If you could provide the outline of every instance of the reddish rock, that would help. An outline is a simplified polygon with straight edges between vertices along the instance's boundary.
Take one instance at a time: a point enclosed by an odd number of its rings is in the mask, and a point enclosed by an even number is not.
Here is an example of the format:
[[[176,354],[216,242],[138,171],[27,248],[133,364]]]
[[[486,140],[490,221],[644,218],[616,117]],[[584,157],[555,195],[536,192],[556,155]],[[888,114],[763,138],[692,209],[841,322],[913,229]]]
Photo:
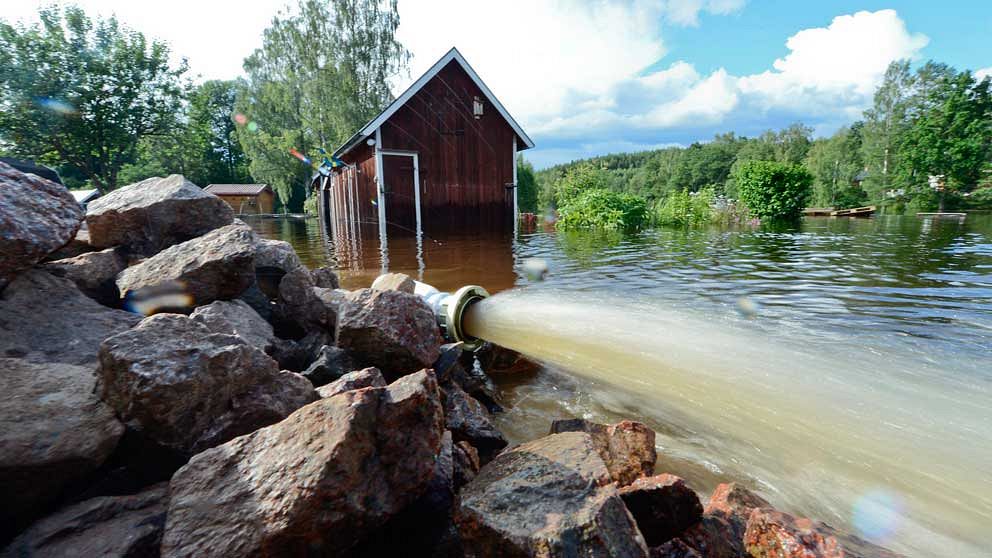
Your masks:
[[[216,301],[208,305],[199,307],[189,316],[193,321],[202,324],[213,333],[235,335],[243,339],[246,343],[260,349],[269,355],[273,352],[276,340],[272,327],[254,310],[248,304],[241,300]]]
[[[647,556],[647,547],[634,521],[620,499],[610,473],[597,451],[591,436],[584,432],[568,432],[547,436],[503,452],[480,470],[479,474],[461,490],[457,521],[466,555],[480,558],[493,557],[531,557],[582,556],[591,558],[621,556],[628,557]]]
[[[452,432],[455,440],[468,442],[477,449],[482,463],[487,463],[501,450],[507,446],[508,442],[493,422],[487,410],[476,400],[463,391],[457,384],[449,382],[442,385],[442,396],[444,404],[445,420],[445,427]]]
[[[436,381],[431,371],[422,371],[403,378],[384,388],[369,388],[350,391],[305,406],[281,422],[199,454],[175,474],[171,482],[171,500],[161,549],[164,558],[254,556],[284,557],[342,555],[422,495],[433,478],[442,439],[442,410]]]
[[[475,478],[480,469],[480,461],[478,452],[470,443],[463,441],[453,444],[454,480],[454,487],[456,491],[460,490],[462,487]]]
[[[0,163],[0,290],[20,272],[31,267],[52,252],[64,246],[72,240],[80,226],[83,215],[82,209],[65,187],[30,173],[24,173],[4,163]]]
[[[722,483],[715,488],[704,511],[708,513],[720,512],[730,515],[736,515],[742,517],[745,521],[753,508],[772,507],[768,502],[753,492],[736,483]]]
[[[785,513],[765,508],[757,508],[751,512],[744,537],[744,545],[747,552],[754,558],[895,558],[899,555],[854,536],[841,533],[824,523],[804,518],[797,518]]]
[[[491,343],[486,343],[475,355],[482,369],[489,374],[524,374],[536,372],[540,366],[517,352]]]
[[[239,222],[213,230],[202,236],[174,245],[139,263],[124,270],[117,278],[117,285],[122,295],[127,295],[138,306],[143,299],[151,297],[164,287],[174,287],[189,298],[184,304],[175,303],[164,305],[170,307],[194,307],[208,304],[216,300],[224,300],[236,298],[254,283],[254,233],[246,224]],[[154,313],[154,308],[140,311],[146,315]]]
[[[0,553],[0,558],[93,558],[153,558],[159,556],[159,546],[165,521],[168,501],[168,484],[161,484],[135,495],[96,498],[84,501],[61,510],[33,524]]]
[[[170,246],[204,234],[214,229],[230,224],[233,219],[233,211],[228,204],[216,196],[204,191],[181,175],[171,175],[165,178],[155,177],[114,190],[88,204],[86,219],[91,245],[99,249],[122,245],[132,251],[150,255]]]
[[[350,352],[360,366],[377,366],[389,380],[431,365],[438,356],[442,339],[432,311],[419,296],[402,292],[364,289],[345,294],[338,317],[337,345]]]
[[[192,454],[281,420],[300,407],[316,399],[316,394],[308,381],[298,374],[279,371],[275,361],[237,336],[211,333],[209,329],[186,316],[174,314],[159,314],[145,319],[134,329],[107,339],[100,347],[100,394],[131,430],[150,440],[182,453]]]
[[[332,397],[344,392],[369,387],[385,387],[386,383],[380,371],[373,367],[347,373],[337,380],[317,389],[318,395],[322,398]]]
[[[718,512],[713,514],[704,513],[700,521],[687,529],[680,534],[678,539],[686,545],[694,549],[707,558],[746,558],[743,542],[743,526],[736,523],[724,514]]]
[[[671,539],[701,519],[703,508],[695,492],[686,485],[683,479],[669,474],[662,474],[653,477],[639,478],[629,485],[620,489],[620,496],[636,521],[649,546],[657,546]]]
[[[340,348],[328,345],[324,345],[318,352],[317,356],[301,374],[305,377],[315,386],[321,386],[337,380],[346,375],[352,368],[351,359],[347,352]],[[371,367],[375,370],[379,373],[378,369]]]
[[[609,469],[615,481],[621,486],[628,485],[637,478],[653,475],[657,457],[655,445],[655,432],[643,424],[627,420],[611,425],[603,425],[580,419],[554,420],[551,429],[551,433],[578,431],[589,433],[595,442],[597,450]]]
[[[378,276],[373,282],[370,288],[376,290],[386,291],[391,290],[399,291],[413,294],[415,289],[415,284],[413,279],[408,275],[401,273],[387,273]]]
[[[650,558],[710,558],[709,555],[702,554],[695,549],[689,546],[679,539],[673,539],[650,549]]]

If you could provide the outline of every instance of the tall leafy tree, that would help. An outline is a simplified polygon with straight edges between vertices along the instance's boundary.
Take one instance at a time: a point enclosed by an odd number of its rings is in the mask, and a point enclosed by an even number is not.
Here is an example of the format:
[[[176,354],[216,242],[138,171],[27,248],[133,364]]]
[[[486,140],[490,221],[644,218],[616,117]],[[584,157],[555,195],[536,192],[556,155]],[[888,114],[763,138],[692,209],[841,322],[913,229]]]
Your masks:
[[[944,192],[948,190],[968,192],[976,187],[992,154],[992,83],[987,77],[978,83],[970,71],[964,71],[948,79],[944,79],[935,87],[928,89],[925,108],[914,120],[903,141],[903,155],[917,182],[921,183],[931,175],[943,177],[944,188],[940,190],[940,210],[944,208]]]
[[[97,188],[106,191],[116,188],[121,167],[135,159],[139,143],[145,138],[166,133],[180,108],[186,86],[182,76],[186,71],[185,62],[175,69],[169,65],[169,49],[164,43],[148,40],[140,33],[120,25],[116,19],[91,19],[80,8],[70,7],[63,10],[54,6],[40,10],[40,24],[33,25],[0,23],[0,142],[8,145],[15,154],[51,163],[65,162],[76,168]]]
[[[848,128],[844,126],[832,136],[814,141],[807,154],[805,165],[813,175],[813,204],[819,206],[848,206],[852,203],[857,204],[864,200],[864,193],[854,182],[864,173],[860,153],[860,126]]]
[[[279,14],[264,33],[262,46],[246,59],[244,66],[247,76],[236,105],[238,113],[245,116],[246,124],[238,129],[239,140],[250,161],[250,172],[257,179],[273,186],[283,206],[297,212],[302,206],[312,166],[290,155],[291,149],[306,158],[316,158],[317,148],[333,149],[393,100],[387,82],[406,68],[410,53],[394,38],[399,19],[395,0],[300,0],[292,14]]]
[[[520,212],[525,212],[536,213],[538,204],[538,193],[536,180],[533,165],[523,158],[523,154],[519,154],[517,158],[517,188],[518,194],[517,199],[518,207]]]
[[[873,199],[882,199],[885,191],[893,187],[893,176],[899,159],[898,145],[907,127],[907,116],[912,85],[912,74],[907,60],[893,61],[887,69],[882,83],[875,93],[872,107],[864,113],[865,117],[862,146],[862,156],[867,168],[866,188]]]

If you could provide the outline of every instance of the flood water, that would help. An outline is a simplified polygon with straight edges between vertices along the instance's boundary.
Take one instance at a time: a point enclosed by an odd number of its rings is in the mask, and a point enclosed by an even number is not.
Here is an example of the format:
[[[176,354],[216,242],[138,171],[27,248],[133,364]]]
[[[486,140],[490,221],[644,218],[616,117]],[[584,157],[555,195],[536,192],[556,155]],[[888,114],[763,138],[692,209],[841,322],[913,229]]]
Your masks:
[[[446,290],[476,283],[499,295],[481,303],[471,326],[498,342],[536,356],[547,364],[535,376],[499,378],[508,408],[497,420],[514,443],[544,435],[554,418],[581,417],[608,423],[624,418],[640,419],[658,431],[659,471],[677,473],[704,494],[721,481],[741,480],[782,509],[823,520],[912,556],[989,556],[992,546],[992,215],[971,213],[964,222],[901,217],[862,219],[813,218],[790,230],[653,230],[633,235],[592,233],[446,234],[420,240],[396,231],[382,252],[374,229],[329,240],[314,220],[251,220],[259,233],[291,242],[308,265],[334,265],[345,288],[364,287],[384,269],[404,272]],[[536,258],[547,263],[548,278],[537,283],[523,273],[524,262]]]

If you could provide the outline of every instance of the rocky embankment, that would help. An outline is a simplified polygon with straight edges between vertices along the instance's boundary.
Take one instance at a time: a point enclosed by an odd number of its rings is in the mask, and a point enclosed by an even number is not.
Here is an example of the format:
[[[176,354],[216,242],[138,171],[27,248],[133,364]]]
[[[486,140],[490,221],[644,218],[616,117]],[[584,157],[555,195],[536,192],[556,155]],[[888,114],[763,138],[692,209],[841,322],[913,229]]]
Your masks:
[[[375,289],[341,290],[332,269],[307,269],[287,243],[260,239],[223,202],[179,176],[149,180],[117,190],[91,203],[85,214],[62,187],[0,164],[0,377],[0,476],[2,557],[474,556],[759,557],[893,556],[888,552],[814,521],[785,514],[739,485],[721,485],[705,504],[681,478],[656,472],[655,433],[636,421],[604,426],[581,420],[556,420],[546,437],[509,448],[490,414],[500,411],[500,395],[487,374],[510,368],[514,358],[491,347],[476,355],[444,343],[431,311],[402,276],[379,281]]]

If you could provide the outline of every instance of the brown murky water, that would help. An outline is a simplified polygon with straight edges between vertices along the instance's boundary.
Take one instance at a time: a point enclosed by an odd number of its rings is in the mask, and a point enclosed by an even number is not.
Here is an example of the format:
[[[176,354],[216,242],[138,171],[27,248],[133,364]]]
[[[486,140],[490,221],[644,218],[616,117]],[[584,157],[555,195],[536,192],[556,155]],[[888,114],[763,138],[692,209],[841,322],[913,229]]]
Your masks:
[[[290,241],[309,265],[335,265],[346,288],[366,287],[382,270],[401,271],[446,290],[477,283],[498,294],[483,304],[470,326],[497,342],[537,356],[547,365],[532,377],[498,378],[509,408],[497,420],[513,442],[545,435],[552,419],[571,415],[609,423],[624,418],[642,419],[658,432],[659,469],[679,474],[704,493],[723,480],[744,481],[781,508],[826,520],[913,556],[988,556],[992,511],[992,216],[972,215],[963,223],[902,217],[865,220],[811,219],[795,230],[653,230],[634,235],[533,233],[516,236],[473,232],[418,239],[399,231],[390,235],[385,253],[380,248],[374,228],[330,243],[313,220],[258,220],[250,223],[263,235]],[[548,280],[535,284],[521,272],[524,260],[543,259],[549,270]]]

